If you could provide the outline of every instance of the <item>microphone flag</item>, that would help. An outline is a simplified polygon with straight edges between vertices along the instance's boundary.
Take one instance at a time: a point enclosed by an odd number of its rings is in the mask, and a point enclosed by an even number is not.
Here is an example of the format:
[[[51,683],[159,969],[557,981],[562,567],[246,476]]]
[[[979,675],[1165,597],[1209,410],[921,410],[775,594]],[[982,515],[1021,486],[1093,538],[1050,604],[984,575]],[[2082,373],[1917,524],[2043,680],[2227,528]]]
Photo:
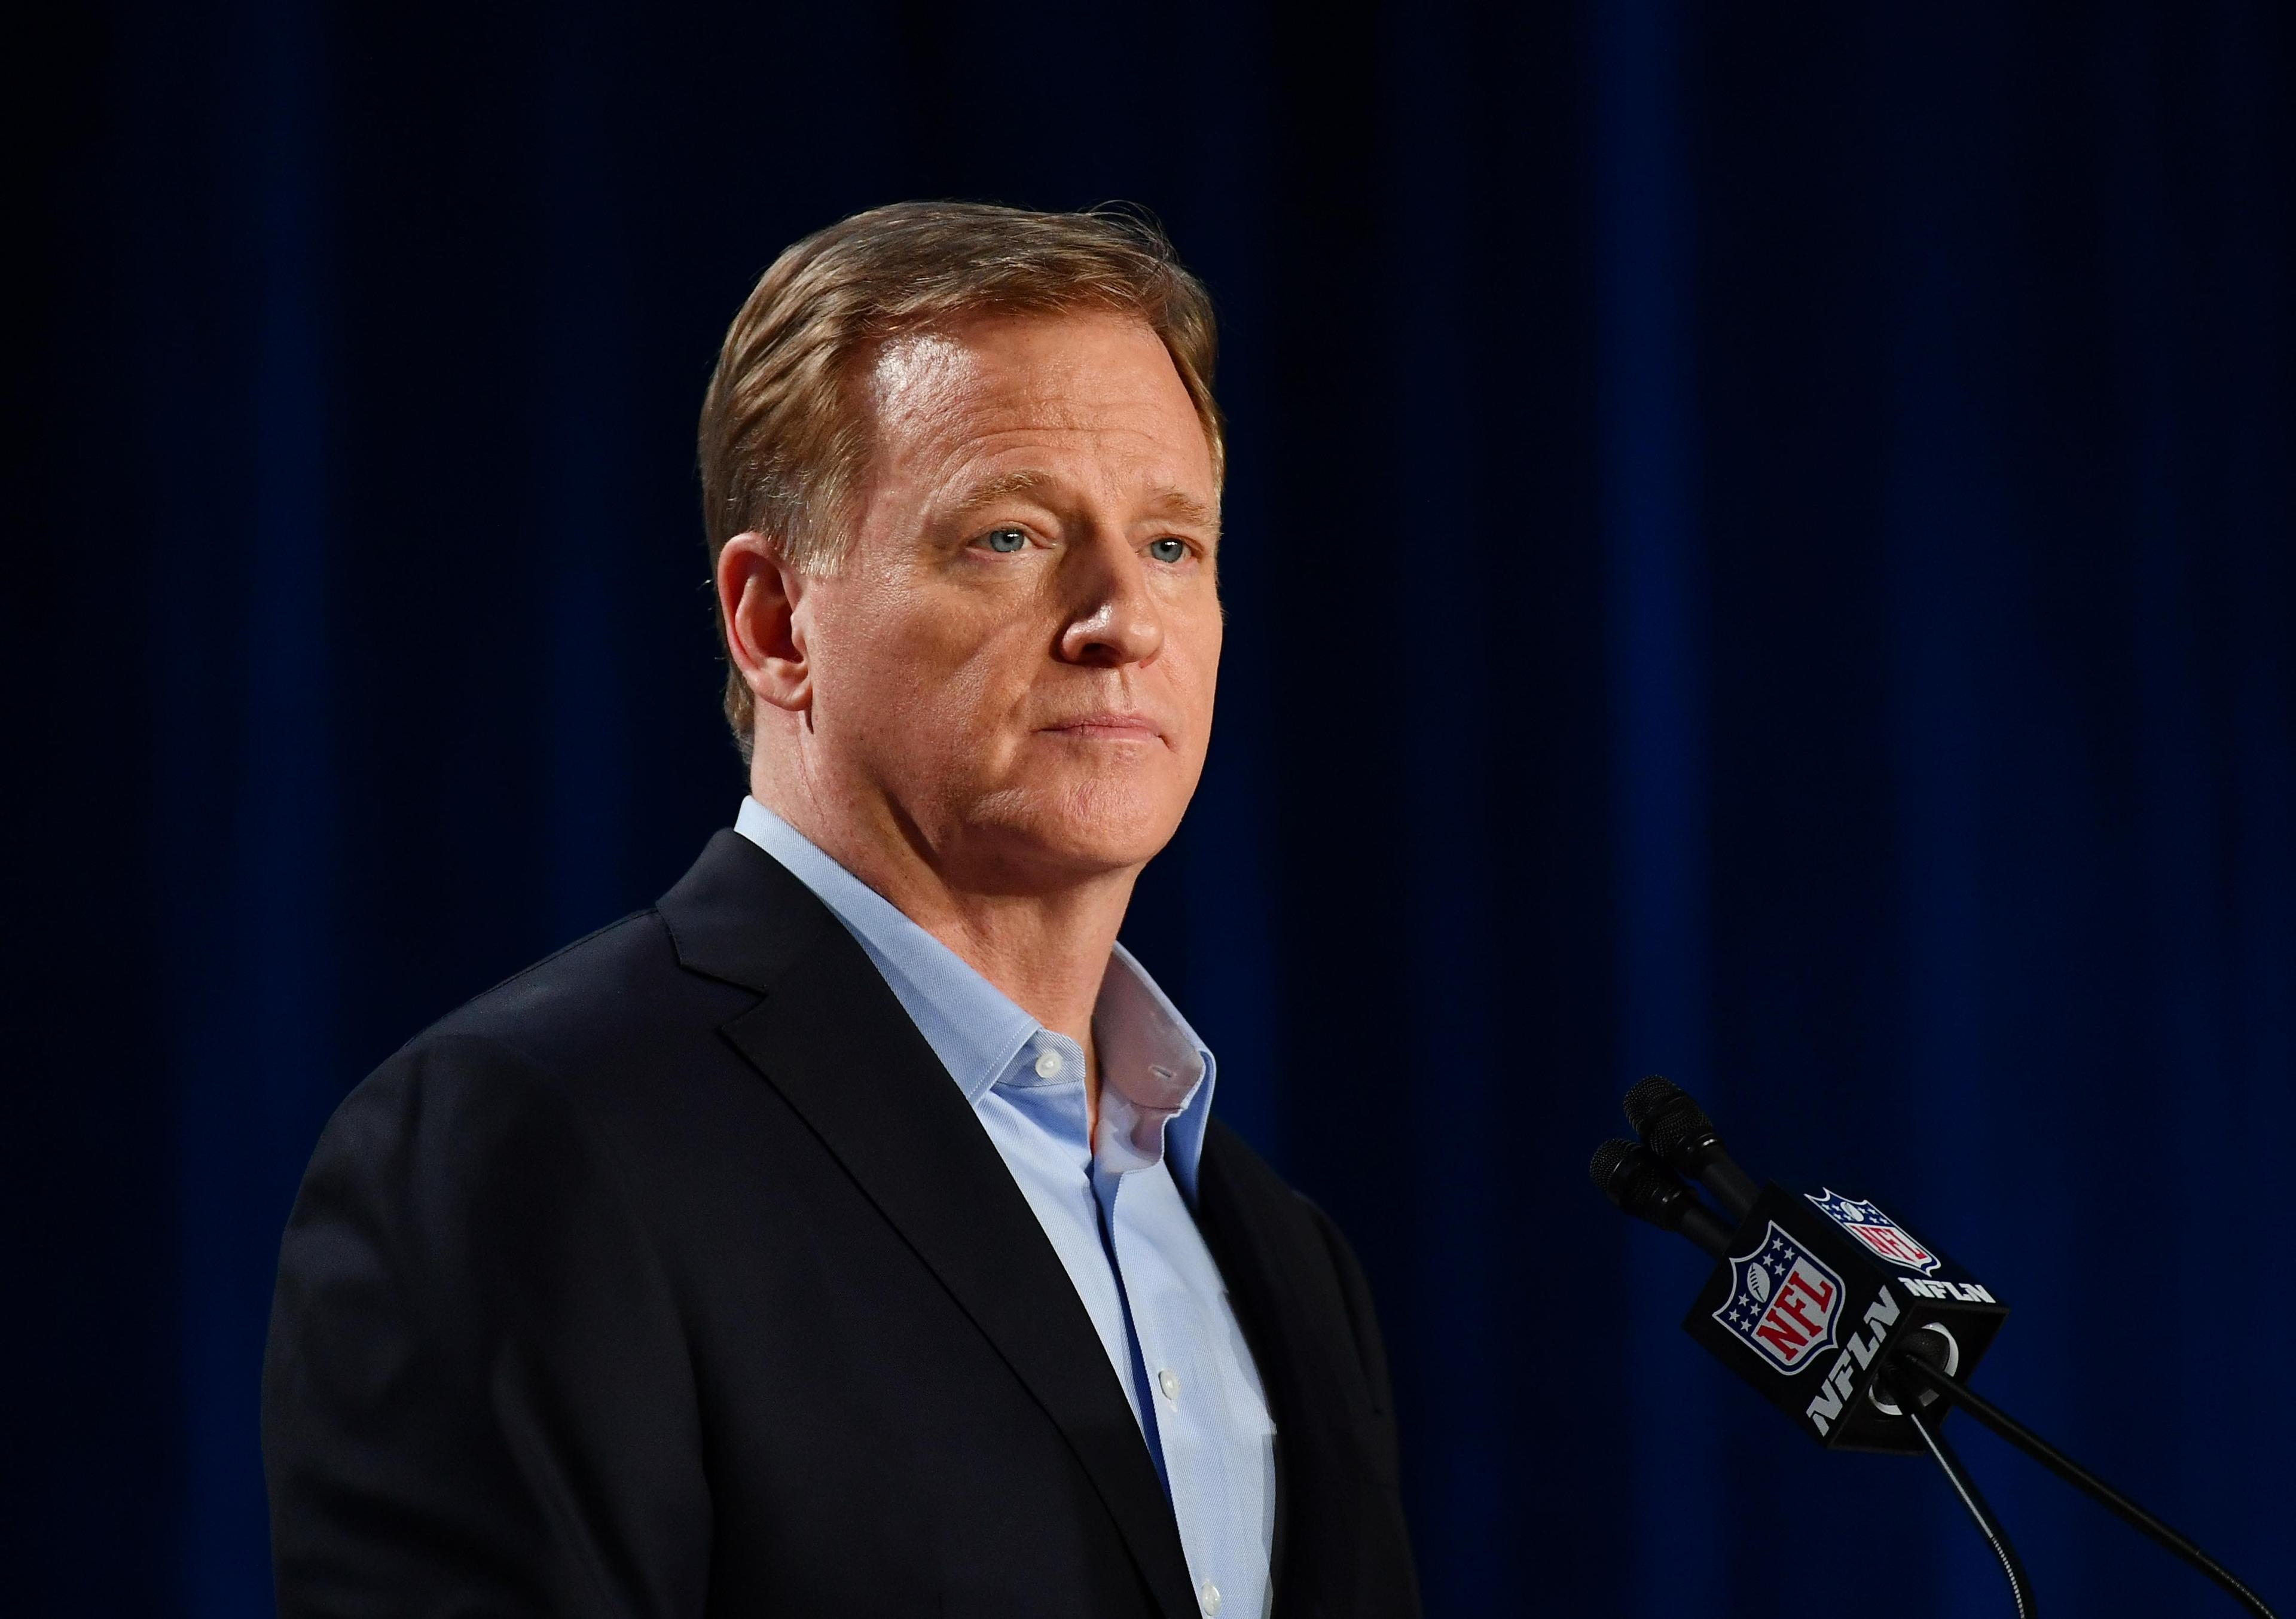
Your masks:
[[[1936,1273],[1940,1262],[1872,1202],[1849,1198],[1823,1188],[1819,1192],[1806,1194],[1811,1203],[1882,1259],[1928,1277]]]
[[[1921,1440],[1886,1387],[1874,1387],[1884,1360],[1905,1338],[1925,1328],[1935,1328],[1948,1348],[1948,1376],[1967,1377],[2008,1314],[2006,1305],[1948,1256],[1870,1203],[1826,1190],[1802,1193],[1773,1183],[1764,1187],[1682,1323],[1686,1331],[1827,1448],[1925,1454]],[[1923,1390],[1924,1410],[1936,1396]]]
[[[1730,1332],[1783,1372],[1794,1375],[1808,1368],[1823,1351],[1836,1346],[1835,1323],[1841,1313],[1843,1288],[1841,1278],[1772,1222],[1761,1244],[1746,1255],[1727,1257],[1733,1283],[1729,1298],[1712,1315]]]

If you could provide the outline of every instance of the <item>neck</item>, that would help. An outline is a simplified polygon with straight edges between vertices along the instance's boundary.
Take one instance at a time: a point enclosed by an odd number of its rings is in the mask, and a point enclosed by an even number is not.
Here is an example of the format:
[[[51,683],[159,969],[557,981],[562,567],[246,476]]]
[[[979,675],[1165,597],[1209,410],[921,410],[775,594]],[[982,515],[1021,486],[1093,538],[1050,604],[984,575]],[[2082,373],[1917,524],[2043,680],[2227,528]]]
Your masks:
[[[950,950],[1046,1028],[1070,1036],[1092,1054],[1092,1014],[1139,870],[1137,866],[1086,873],[1070,880],[1024,884],[971,878],[964,867],[941,859],[923,839],[889,830],[879,836],[851,816],[825,814],[809,795],[774,793],[766,782],[752,781],[752,796]]]

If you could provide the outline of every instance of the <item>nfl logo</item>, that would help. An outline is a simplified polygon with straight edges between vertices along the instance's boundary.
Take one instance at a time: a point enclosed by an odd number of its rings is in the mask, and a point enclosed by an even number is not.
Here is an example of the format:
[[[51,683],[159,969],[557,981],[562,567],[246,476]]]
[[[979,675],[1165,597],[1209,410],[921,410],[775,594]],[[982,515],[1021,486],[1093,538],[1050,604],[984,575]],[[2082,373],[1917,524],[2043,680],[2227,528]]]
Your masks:
[[[1874,1204],[1842,1197],[1828,1190],[1820,1194],[1806,1194],[1809,1201],[1881,1258],[1902,1268],[1930,1275],[1939,1270],[1940,1260],[1930,1253]]]
[[[1730,1296],[1712,1319],[1773,1366],[1788,1374],[1798,1372],[1836,1343],[1834,1329],[1844,1298],[1840,1277],[1772,1222],[1760,1246],[1749,1255],[1731,1258],[1732,1285]]]

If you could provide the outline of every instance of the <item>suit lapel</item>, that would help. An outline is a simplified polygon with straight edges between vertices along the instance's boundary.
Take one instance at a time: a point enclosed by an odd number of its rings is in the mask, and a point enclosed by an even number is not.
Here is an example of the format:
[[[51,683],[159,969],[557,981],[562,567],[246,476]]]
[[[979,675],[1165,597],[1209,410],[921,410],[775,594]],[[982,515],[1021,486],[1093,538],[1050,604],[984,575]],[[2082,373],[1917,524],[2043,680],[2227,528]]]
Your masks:
[[[760,1002],[722,1032],[808,1125],[996,1348],[1063,1434],[1113,1517],[1167,1619],[1185,1619],[1196,1609],[1177,1530],[1133,1415],[1081,1300],[1018,1187],[957,1088],[859,946],[810,891],[749,840],[723,830],[660,909],[686,967],[760,992]]]

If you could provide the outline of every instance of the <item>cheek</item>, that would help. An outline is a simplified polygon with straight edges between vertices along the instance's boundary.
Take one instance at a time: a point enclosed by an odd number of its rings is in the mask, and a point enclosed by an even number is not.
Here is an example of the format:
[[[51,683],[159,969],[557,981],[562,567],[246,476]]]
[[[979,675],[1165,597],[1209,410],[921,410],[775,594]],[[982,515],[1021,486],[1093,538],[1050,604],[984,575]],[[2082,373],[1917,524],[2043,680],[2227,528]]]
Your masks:
[[[1223,623],[1216,602],[1208,611],[1199,610],[1177,617],[1168,633],[1167,651],[1174,687],[1195,730],[1195,742],[1200,750],[1210,725],[1223,641]]]
[[[866,752],[895,754],[911,765],[978,757],[1027,689],[1028,673],[1035,662],[1033,642],[1002,630],[998,618],[981,614],[977,604],[896,582],[859,594],[822,638],[817,700],[823,719]]]

